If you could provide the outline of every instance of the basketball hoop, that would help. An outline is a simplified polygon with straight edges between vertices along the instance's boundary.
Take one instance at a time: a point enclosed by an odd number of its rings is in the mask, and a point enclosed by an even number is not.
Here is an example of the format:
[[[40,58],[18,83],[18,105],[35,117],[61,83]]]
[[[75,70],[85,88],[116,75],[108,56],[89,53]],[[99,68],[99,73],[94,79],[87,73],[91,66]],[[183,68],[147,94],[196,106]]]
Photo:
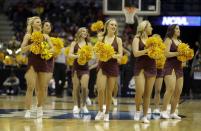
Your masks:
[[[128,24],[134,24],[135,20],[134,22],[134,17],[137,11],[137,8],[135,7],[126,7],[123,9],[125,16],[127,25]]]

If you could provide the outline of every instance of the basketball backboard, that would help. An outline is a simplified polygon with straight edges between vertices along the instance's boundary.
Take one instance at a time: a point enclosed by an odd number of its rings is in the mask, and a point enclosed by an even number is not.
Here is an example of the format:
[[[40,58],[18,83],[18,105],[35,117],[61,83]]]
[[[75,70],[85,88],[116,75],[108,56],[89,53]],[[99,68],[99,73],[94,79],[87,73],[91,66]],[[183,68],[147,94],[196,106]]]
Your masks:
[[[155,15],[159,15],[160,13],[160,0],[103,0],[103,10],[104,14],[109,15],[122,15],[124,14],[123,9],[126,7],[130,6],[134,7],[133,6],[138,8],[137,15],[141,16],[148,15],[146,16]]]

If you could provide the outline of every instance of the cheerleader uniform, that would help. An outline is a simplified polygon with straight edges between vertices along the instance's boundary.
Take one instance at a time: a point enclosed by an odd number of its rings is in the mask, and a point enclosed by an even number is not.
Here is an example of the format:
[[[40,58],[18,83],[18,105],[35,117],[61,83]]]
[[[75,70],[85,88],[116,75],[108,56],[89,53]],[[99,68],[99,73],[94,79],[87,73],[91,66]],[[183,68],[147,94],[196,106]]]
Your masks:
[[[136,57],[134,71],[134,76],[138,76],[141,70],[144,69],[144,73],[145,77],[151,77],[156,76],[157,72],[156,65],[156,63],[154,59],[152,59],[146,55],[142,55],[144,56]],[[139,50],[144,50],[145,46],[145,45],[141,39],[140,37],[139,40]]]
[[[171,75],[174,68],[174,70],[176,75],[176,79],[177,78],[183,77],[183,73],[182,62],[178,60],[177,61],[177,57],[170,57],[172,58],[167,58],[164,68],[164,75]],[[173,40],[172,39],[172,43],[170,48],[170,52],[177,52],[177,48],[178,48],[176,44],[175,44]]]
[[[157,73],[156,78],[159,78],[164,77],[164,69],[157,69]]]
[[[32,53],[31,51],[28,55],[28,69],[32,66],[35,72],[46,72],[48,73],[53,72],[54,63],[53,62],[53,58],[49,59],[51,60],[46,60],[42,59],[40,54],[37,55]],[[29,44],[31,44],[31,41],[29,41]]]
[[[99,64],[99,68],[102,69],[103,74],[107,76],[116,77],[118,77],[119,73],[119,65],[117,61],[117,59],[112,58],[110,59],[106,62],[104,62],[100,61]],[[111,45],[114,49],[115,52],[118,52],[118,48],[117,39],[115,36],[114,40]],[[104,36],[103,41],[104,43],[105,38]]]
[[[79,65],[77,60],[78,59],[74,60],[74,63],[72,69],[72,73],[74,74],[76,72],[79,79],[81,79],[82,75],[87,74],[89,75],[89,70],[88,63],[87,63],[84,65]],[[74,53],[76,54],[78,52],[79,46],[77,43],[74,48]]]

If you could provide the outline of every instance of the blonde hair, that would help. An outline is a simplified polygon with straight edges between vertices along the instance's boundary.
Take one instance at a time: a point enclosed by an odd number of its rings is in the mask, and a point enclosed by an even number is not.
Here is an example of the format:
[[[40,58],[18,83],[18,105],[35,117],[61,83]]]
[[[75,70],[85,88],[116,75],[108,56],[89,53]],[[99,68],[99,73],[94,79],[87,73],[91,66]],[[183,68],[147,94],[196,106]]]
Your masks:
[[[31,17],[27,18],[27,33],[30,34],[33,32],[33,27],[32,27],[34,22],[36,19],[40,19],[40,17],[36,16]]]
[[[87,44],[90,40],[89,35],[87,28],[83,27],[79,28],[75,35],[75,39],[74,39],[77,44],[81,39],[82,32],[85,30],[87,31],[87,38],[86,36],[85,40]]]
[[[150,22],[146,20],[144,21],[143,21],[139,24],[137,28],[137,32],[135,37],[144,37],[146,33],[146,29],[147,27],[150,23]]]
[[[118,34],[118,24],[116,20],[117,19],[112,18],[110,19],[109,19],[105,22],[104,27],[103,33],[102,31],[99,35],[98,33],[98,36],[105,36],[108,32],[107,28],[109,24],[111,21],[115,21],[117,24],[116,33],[115,31],[115,36],[119,35]]]

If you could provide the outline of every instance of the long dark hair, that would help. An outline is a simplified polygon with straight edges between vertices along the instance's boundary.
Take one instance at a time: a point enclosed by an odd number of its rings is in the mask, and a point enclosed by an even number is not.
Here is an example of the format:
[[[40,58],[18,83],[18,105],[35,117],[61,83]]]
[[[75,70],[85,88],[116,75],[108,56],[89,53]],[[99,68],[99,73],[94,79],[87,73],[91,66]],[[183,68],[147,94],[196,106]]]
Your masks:
[[[165,38],[170,38],[170,40],[173,36],[174,35],[176,26],[179,26],[176,24],[172,24],[174,25],[170,25],[167,30]]]
[[[43,28],[45,23],[49,23],[51,27],[51,30],[53,30],[53,28],[52,23],[48,20],[44,20],[42,23],[42,30]]]

